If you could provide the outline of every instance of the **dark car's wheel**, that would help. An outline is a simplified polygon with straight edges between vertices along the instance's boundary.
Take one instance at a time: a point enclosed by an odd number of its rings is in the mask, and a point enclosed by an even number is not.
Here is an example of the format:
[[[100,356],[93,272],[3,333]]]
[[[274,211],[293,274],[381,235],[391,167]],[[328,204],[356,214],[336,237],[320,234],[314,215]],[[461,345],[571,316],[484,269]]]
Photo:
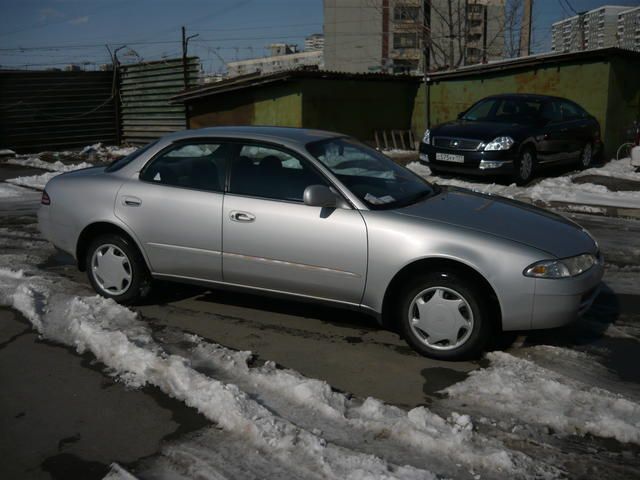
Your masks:
[[[425,356],[445,360],[455,360],[475,357],[483,351],[491,334],[491,329],[485,297],[479,289],[461,276],[450,272],[443,271],[427,274],[414,279],[407,287],[406,292],[399,297],[396,314],[400,322],[401,333],[410,346]]]
[[[582,151],[580,156],[579,165],[580,169],[586,169],[592,166],[593,158],[593,148],[591,143],[587,142]]]
[[[514,180],[517,185],[525,185],[533,178],[536,159],[535,151],[531,148],[524,148],[517,159],[514,164]]]
[[[130,240],[116,234],[106,234],[95,238],[91,243],[87,251],[86,258],[87,273],[89,280],[96,292],[105,297],[113,299],[119,303],[130,304],[144,296],[149,291],[150,277],[145,262],[135,246],[130,244]]]

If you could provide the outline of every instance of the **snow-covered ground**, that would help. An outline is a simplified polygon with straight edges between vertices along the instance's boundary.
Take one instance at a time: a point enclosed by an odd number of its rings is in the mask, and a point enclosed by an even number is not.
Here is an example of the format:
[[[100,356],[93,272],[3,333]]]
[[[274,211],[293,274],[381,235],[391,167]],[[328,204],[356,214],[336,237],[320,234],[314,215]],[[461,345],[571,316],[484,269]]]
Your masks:
[[[180,474],[211,476],[232,472],[236,478],[242,471],[255,472],[247,478],[271,477],[298,478],[436,478],[440,475],[459,478],[504,478],[555,477],[560,473],[553,467],[508,448],[499,441],[476,433],[469,415],[453,412],[445,419],[422,406],[406,412],[371,398],[360,400],[334,391],[325,382],[307,378],[291,370],[281,370],[269,361],[258,367],[250,366],[251,353],[233,351],[191,335],[173,330],[158,336],[131,310],[95,295],[81,294],[86,288],[62,277],[41,270],[37,267],[51,252],[38,237],[2,228],[2,246],[20,243],[23,251],[5,250],[0,256],[0,303],[18,309],[45,338],[71,346],[81,353],[89,351],[115,376],[132,388],[153,384],[167,394],[197,409],[216,425],[198,435],[197,441],[186,440],[167,447],[160,463]],[[186,452],[196,462],[185,462]],[[221,430],[227,434],[219,444]]]
[[[521,187],[514,184],[507,185],[469,181],[456,178],[445,178],[432,175],[430,168],[418,162],[409,163],[407,167],[428,180],[440,184],[461,187],[484,193],[547,204],[554,202],[582,204],[589,206],[610,206],[626,208],[640,208],[640,191],[611,191],[604,186],[591,183],[574,183],[573,179],[590,175],[596,175],[629,180],[640,181],[640,175],[630,163],[630,157],[619,160],[613,160],[601,167],[589,169],[578,173],[574,173],[561,176],[544,178],[528,186]]]

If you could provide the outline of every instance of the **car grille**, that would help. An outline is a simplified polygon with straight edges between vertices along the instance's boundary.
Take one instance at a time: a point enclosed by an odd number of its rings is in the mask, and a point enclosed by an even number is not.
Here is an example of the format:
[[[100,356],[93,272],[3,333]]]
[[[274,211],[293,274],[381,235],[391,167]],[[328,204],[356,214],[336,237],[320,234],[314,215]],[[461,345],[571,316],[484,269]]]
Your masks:
[[[480,140],[466,139],[462,138],[446,137],[434,137],[433,141],[433,145],[436,147],[445,148],[453,150],[473,151],[477,150],[481,143],[484,143]]]

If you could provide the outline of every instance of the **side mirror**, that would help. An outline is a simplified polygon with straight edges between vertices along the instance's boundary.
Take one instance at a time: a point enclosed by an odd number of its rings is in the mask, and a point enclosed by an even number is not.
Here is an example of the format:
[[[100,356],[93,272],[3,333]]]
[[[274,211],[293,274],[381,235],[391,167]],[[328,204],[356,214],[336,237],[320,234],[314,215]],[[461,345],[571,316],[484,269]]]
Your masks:
[[[311,185],[306,188],[303,194],[303,200],[306,205],[310,206],[321,207],[336,208],[342,203],[339,197],[325,185]]]

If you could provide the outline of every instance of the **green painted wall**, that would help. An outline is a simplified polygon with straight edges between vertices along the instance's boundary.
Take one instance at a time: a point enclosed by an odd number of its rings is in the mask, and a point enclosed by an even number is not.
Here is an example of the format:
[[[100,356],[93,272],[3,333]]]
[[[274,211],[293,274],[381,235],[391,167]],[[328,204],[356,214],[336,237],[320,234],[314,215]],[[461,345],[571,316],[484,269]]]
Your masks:
[[[559,65],[541,66],[534,69],[480,75],[461,78],[436,81],[432,84],[430,107],[432,125],[452,120],[462,111],[478,100],[489,95],[504,93],[534,93],[552,95],[568,98],[578,103],[599,120],[608,155],[611,151],[610,144],[616,143],[612,133],[610,119],[619,106],[619,101],[615,105],[608,99],[613,88],[610,82],[611,61],[587,63],[575,63]],[[415,133],[424,132],[425,126],[424,99],[424,84],[417,95],[412,122]],[[632,83],[627,68],[630,62],[624,62],[625,66],[621,66],[622,76]]]
[[[640,120],[640,62],[630,62],[616,57],[611,62],[609,82],[609,104],[607,112],[607,121],[604,136],[609,146],[607,153],[613,158],[619,145],[628,140],[625,132],[630,129],[634,120]]]
[[[419,83],[417,80],[352,80],[306,79],[303,84],[303,126],[310,128],[318,128],[348,134],[362,141],[374,141],[374,130],[409,130]]]
[[[188,102],[188,110],[189,128],[198,128],[210,126],[237,125],[264,125],[302,127],[302,97],[298,86],[294,83],[266,85],[260,88],[238,90],[199,99]]]

